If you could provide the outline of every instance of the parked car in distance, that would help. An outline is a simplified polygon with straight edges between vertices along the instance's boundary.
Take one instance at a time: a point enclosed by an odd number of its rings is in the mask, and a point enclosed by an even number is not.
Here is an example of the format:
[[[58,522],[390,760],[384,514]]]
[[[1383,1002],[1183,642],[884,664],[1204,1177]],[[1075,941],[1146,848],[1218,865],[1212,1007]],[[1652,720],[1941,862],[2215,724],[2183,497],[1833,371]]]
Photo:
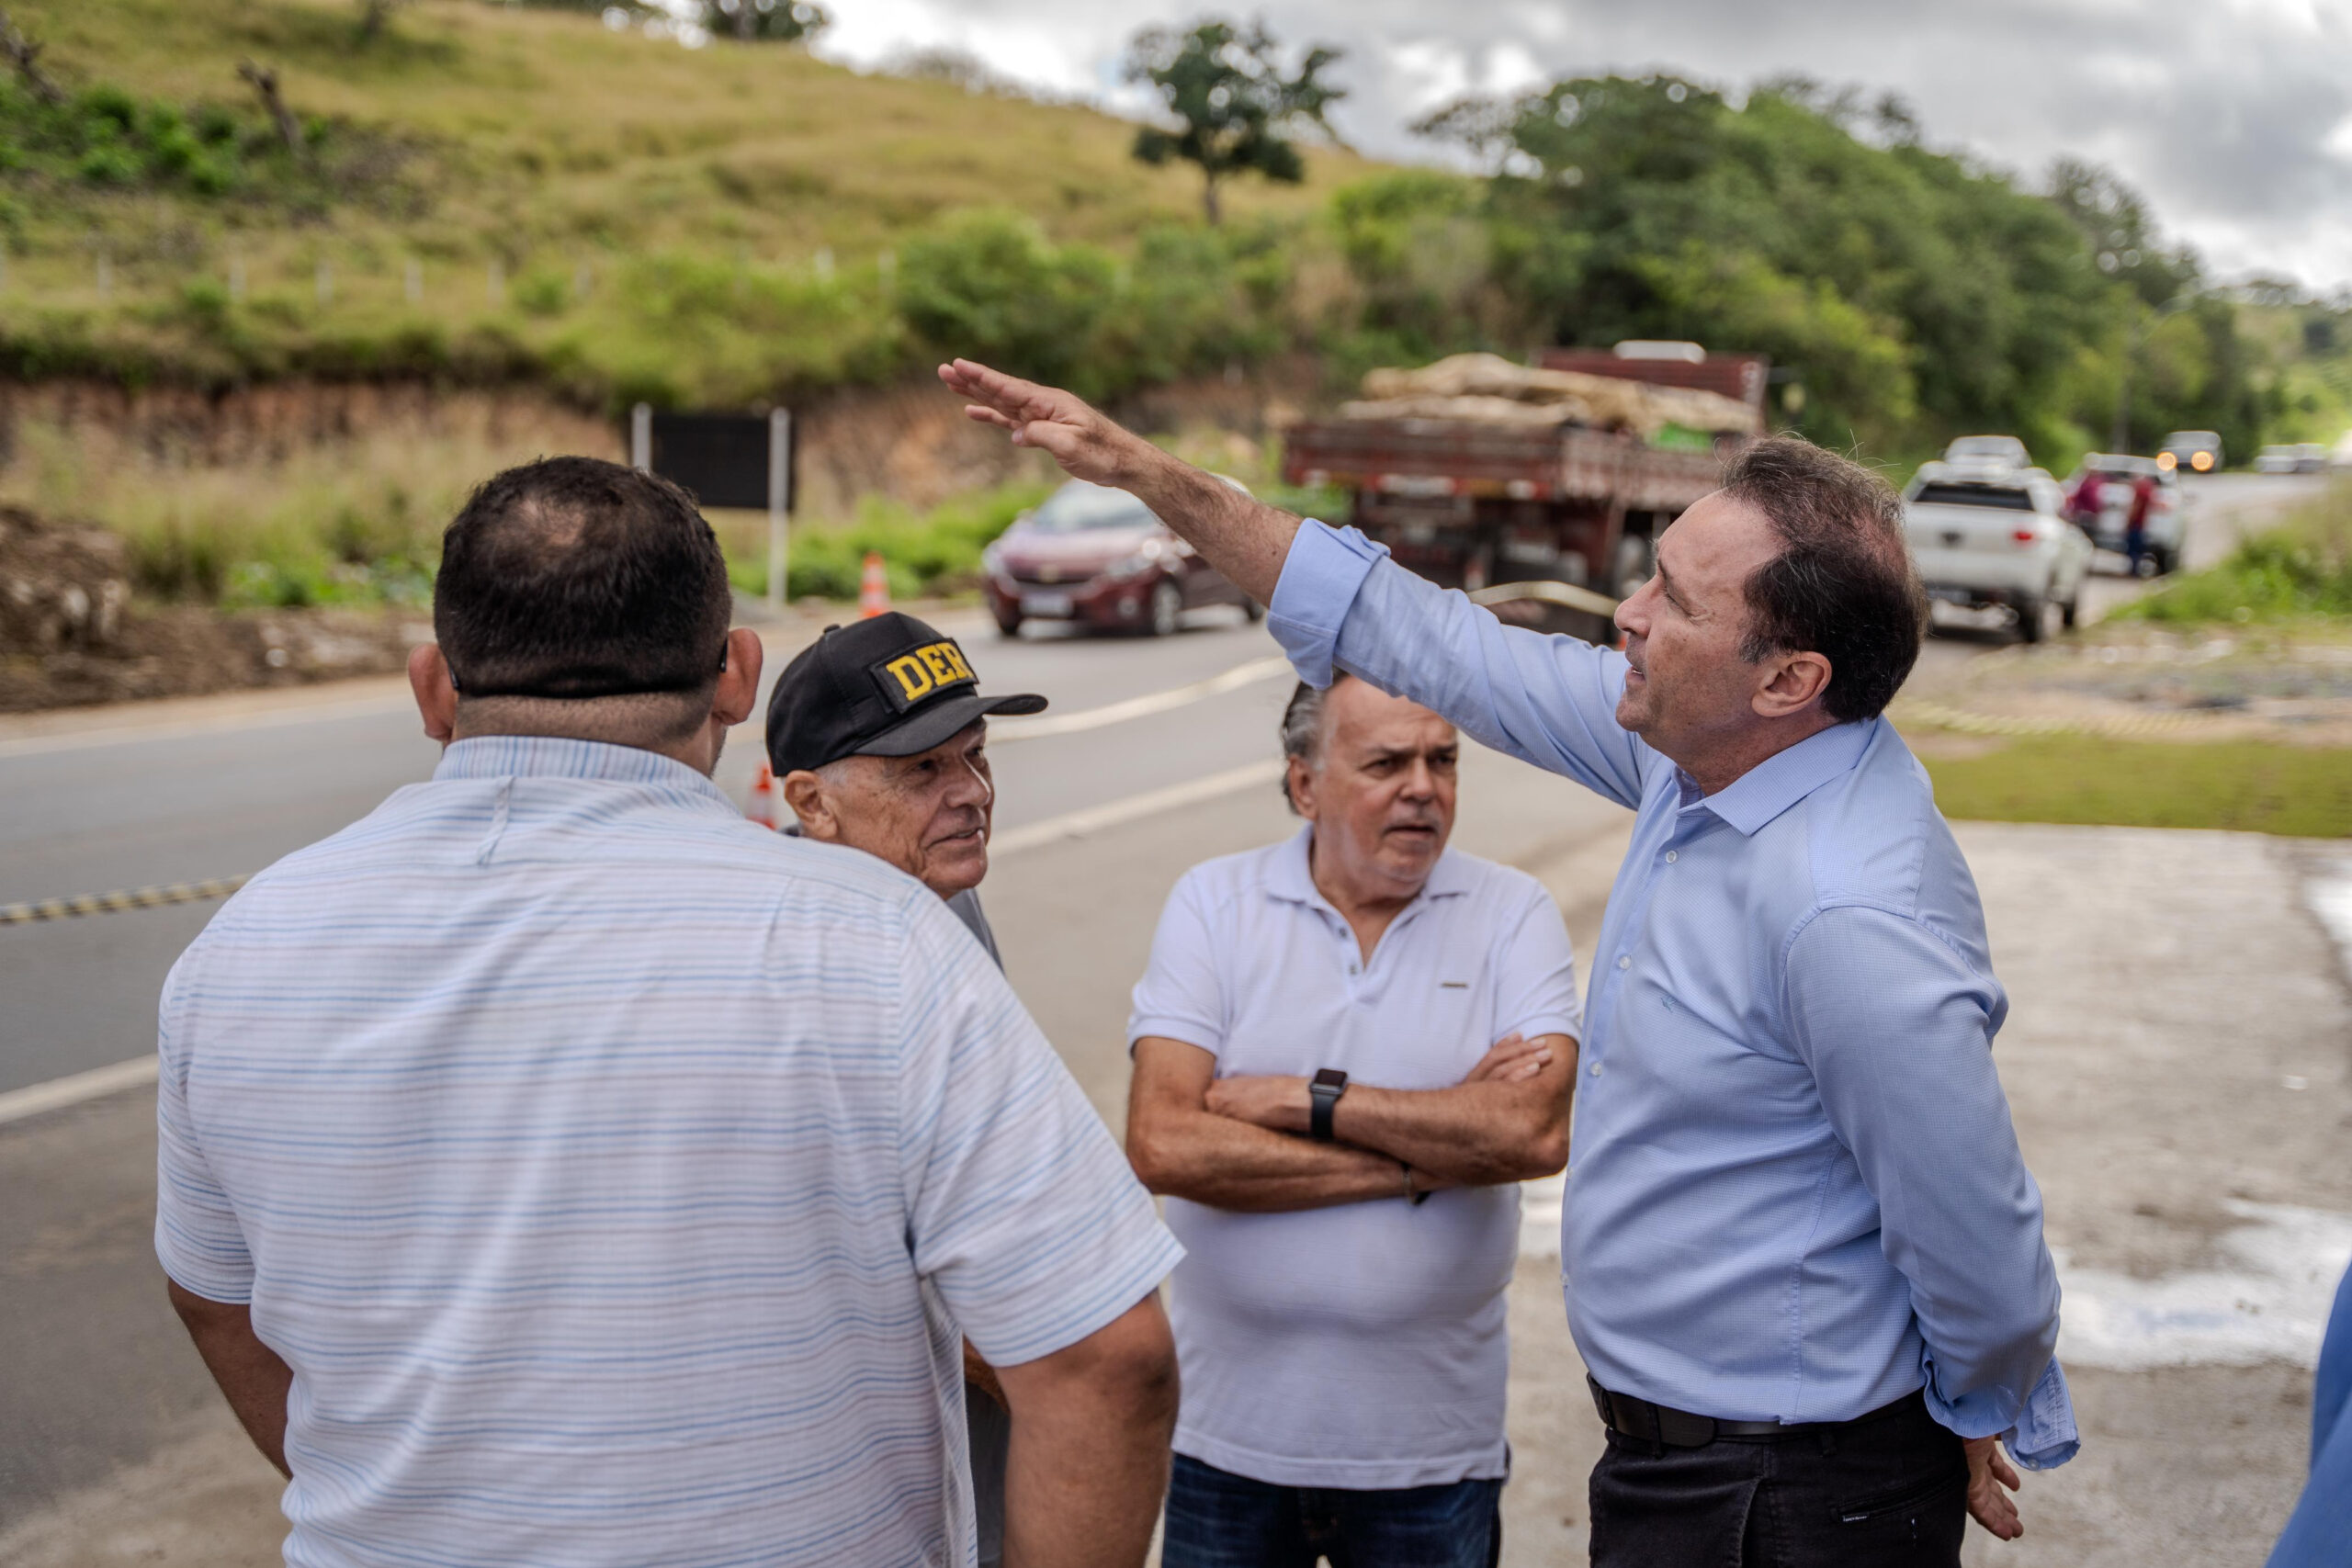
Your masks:
[[[2275,446],[2265,446],[2253,457],[2253,472],[2318,472],[2328,466],[2328,449],[2316,442],[2302,442],[2299,445],[2288,442]]]
[[[2337,442],[2332,451],[2329,459],[2329,468],[2338,470],[2352,470],[2352,431],[2347,431]]]
[[[1956,438],[1948,445],[1942,459],[1948,464],[2002,468],[2025,468],[2031,466],[2031,457],[2024,443],[2018,438],[2009,435],[1970,435]]]
[[[2207,431],[2175,431],[2165,437],[2155,459],[2161,468],[2167,469],[2186,468],[2199,474],[2218,470],[2223,463],[2222,443],[2217,433]]]
[[[2014,613],[2018,632],[2029,644],[2043,639],[2048,608],[2055,606],[2064,626],[2072,626],[2094,551],[2086,534],[2064,518],[2064,496],[2056,481],[2039,468],[1989,473],[1972,464],[1933,462],[1924,465],[1905,490],[1907,538],[1931,600],[1973,609],[2006,607]]]
[[[2135,481],[2143,476],[2155,479],[2156,487],[2145,523],[2145,549],[2156,575],[2166,575],[2178,567],[2186,522],[2177,473],[2150,458],[2132,455],[2088,453],[2064,484],[2067,497],[2078,495],[2084,477],[2096,470],[2104,481],[2098,517],[2074,516],[2097,547],[2124,554]]]
[[[1137,500],[1122,491],[1071,479],[1016,522],[983,552],[984,594],[1001,632],[1013,637],[1025,621],[1074,621],[1097,629],[1120,629],[1163,637],[1177,631],[1184,610],[1213,605],[1237,605],[1253,621],[1263,612]],[[1238,481],[1218,476],[1247,494]]]

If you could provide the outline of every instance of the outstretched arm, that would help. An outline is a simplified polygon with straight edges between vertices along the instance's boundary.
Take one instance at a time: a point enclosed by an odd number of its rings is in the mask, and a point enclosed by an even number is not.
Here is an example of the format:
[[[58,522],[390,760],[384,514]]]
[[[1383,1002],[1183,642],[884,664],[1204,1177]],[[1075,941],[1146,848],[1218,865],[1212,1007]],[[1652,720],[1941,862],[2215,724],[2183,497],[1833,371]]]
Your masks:
[[[1625,660],[1577,640],[1500,625],[1491,613],[1396,568],[1361,538],[1311,527],[1154,447],[1067,391],[1030,383],[960,358],[938,370],[944,384],[967,400],[967,414],[1007,432],[1014,443],[1046,451],[1075,478],[1131,491],[1235,583],[1270,610],[1269,627],[1308,682],[1328,685],[1335,665],[1433,708],[1482,743],[1567,776],[1628,807],[1640,801],[1649,752],[1614,720]]]
[[[1577,1041],[1565,1035],[1548,1034],[1522,1043],[1513,1037],[1496,1049],[1511,1052],[1510,1071],[1499,1075],[1489,1070],[1493,1052],[1465,1083],[1440,1090],[1404,1090],[1351,1084],[1333,1111],[1332,1134],[1343,1144],[1378,1152],[1456,1185],[1492,1185],[1556,1174],[1566,1162],[1568,1111],[1577,1057]],[[1311,1108],[1306,1078],[1265,1076],[1225,1077],[1211,1085],[1206,1104],[1212,1111],[1283,1134],[1302,1134],[1309,1130]]]
[[[967,416],[1008,431],[1014,444],[1043,449],[1075,478],[1130,491],[1204,554],[1235,584],[1262,605],[1270,602],[1301,519],[1259,502],[1122,427],[1069,392],[1014,378],[971,361],[959,359],[939,367],[940,378],[967,401]]]

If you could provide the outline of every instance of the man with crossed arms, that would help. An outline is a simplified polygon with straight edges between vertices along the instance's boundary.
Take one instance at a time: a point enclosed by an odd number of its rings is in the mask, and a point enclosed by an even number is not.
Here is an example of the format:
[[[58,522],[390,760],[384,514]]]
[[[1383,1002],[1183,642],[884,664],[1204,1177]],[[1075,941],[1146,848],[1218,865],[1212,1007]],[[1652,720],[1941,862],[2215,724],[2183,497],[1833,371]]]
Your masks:
[[[1532,876],[1450,850],[1459,744],[1453,727],[1419,705],[1344,678],[1326,691],[1300,684],[1282,724],[1287,801],[1306,824],[1286,841],[1195,866],[1170,894],[1128,1028],[1134,1058],[1128,1155],[1189,1253],[1170,1281],[1183,1390],[1164,1538],[1165,1568],[1310,1568],[1320,1554],[1347,1568],[1490,1568],[1498,1554],[1508,1358],[1505,1293],[1518,1256],[1518,1180],[1557,1172],[1564,1161],[1579,1022],[1571,943],[1549,895]]]
[[[1657,575],[1617,609],[1623,652],[1521,630],[1403,570],[1367,539],[1251,501],[1136,437],[1069,394],[958,361],[940,372],[974,416],[1051,454],[1073,476],[1129,490],[1270,612],[1268,625],[1310,683],[1343,671],[1425,703],[1484,742],[1573,779],[1638,813],[1603,925],[1582,1047],[1562,1239],[1568,1314],[1610,1440],[1590,1483],[1596,1564],[1957,1565],[1967,1514],[2005,1540],[2021,1533],[2002,1441],[2029,1468],[2064,1463],[2079,1445],[2056,1346],[2058,1294],[2038,1189],[2024,1164],[1989,1048],[2007,1013],[1973,880],[1917,761],[1881,715],[1915,661],[1927,615],[1895,495],[1872,473],[1791,436],[1756,442],[1658,539]]]

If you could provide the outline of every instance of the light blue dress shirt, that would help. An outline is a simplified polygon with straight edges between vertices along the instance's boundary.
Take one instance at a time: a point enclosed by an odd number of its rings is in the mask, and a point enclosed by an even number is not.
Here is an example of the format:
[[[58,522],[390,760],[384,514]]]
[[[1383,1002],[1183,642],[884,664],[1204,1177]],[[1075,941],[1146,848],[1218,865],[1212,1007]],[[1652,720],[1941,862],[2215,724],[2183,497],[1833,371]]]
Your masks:
[[[1561,1258],[1570,1327],[1592,1374],[1612,1391],[1725,1419],[1808,1422],[1849,1419],[1921,1388],[1937,1420],[1965,1438],[2003,1434],[2020,1463],[2041,1469],[2071,1459],[2079,1442],[2055,1348],[2060,1298],[2037,1186],[2024,1165],[1989,1049],[2007,1002],[1992,972],[1976,888],[1917,761],[1883,720],[1836,726],[1782,751],[1713,795],[1613,719],[1628,664],[1622,654],[1518,628],[1398,568],[1356,531],[1303,525],[1270,608],[1269,626],[1308,682],[1328,683],[1336,666],[1434,708],[1480,742],[1573,779],[1639,813],[1594,954],[1575,1108]]]

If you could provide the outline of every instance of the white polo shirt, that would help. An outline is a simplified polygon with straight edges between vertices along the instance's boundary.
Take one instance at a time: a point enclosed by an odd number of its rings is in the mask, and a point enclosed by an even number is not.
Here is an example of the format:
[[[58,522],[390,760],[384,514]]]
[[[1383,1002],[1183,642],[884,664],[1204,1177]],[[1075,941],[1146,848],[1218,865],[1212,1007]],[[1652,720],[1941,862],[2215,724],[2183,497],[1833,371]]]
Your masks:
[[[1398,1198],[1288,1213],[1235,1213],[1170,1197],[1165,1218],[1187,1250],[1170,1282],[1183,1392],[1175,1450],[1227,1471],[1273,1484],[1388,1489],[1504,1475],[1508,1350],[1503,1294],[1516,1262],[1519,1198],[1516,1185],[1443,1190],[1416,1207]],[[1311,826],[1285,842],[1199,864],[1180,880],[1164,909],[1148,971],[1136,988],[1127,1038],[1167,1037],[1213,1052],[1220,1077],[1345,1069],[1355,1082],[1409,1090],[1453,1087],[1505,1034],[1581,1034],[1572,948],[1555,905],[1533,877],[1449,849],[1421,892],[1388,926],[1367,964],[1347,922],[1316,889],[1308,867]]]

